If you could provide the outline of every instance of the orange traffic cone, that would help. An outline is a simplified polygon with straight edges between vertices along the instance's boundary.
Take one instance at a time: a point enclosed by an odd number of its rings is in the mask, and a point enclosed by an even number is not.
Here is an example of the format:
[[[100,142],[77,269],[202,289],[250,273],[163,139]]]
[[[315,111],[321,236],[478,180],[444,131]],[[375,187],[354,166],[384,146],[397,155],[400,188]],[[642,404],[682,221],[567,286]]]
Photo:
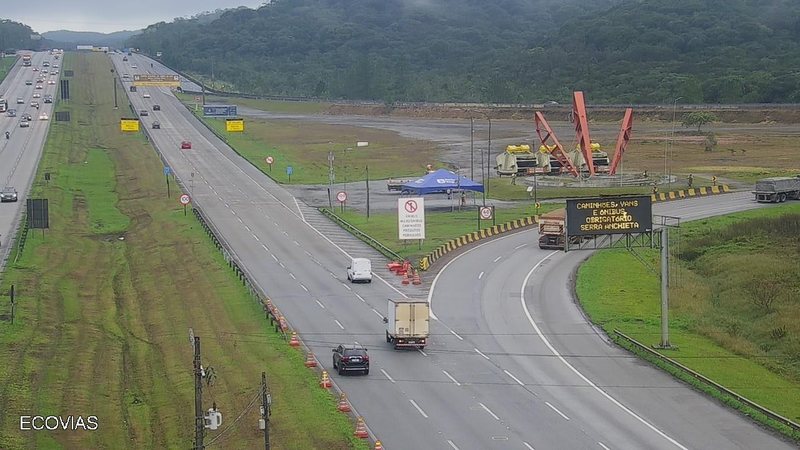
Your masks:
[[[380,441],[376,441],[375,444],[374,450],[382,450],[384,449]]]
[[[289,342],[289,345],[294,347],[298,347],[300,344],[300,342],[297,336],[297,333],[293,331]]]
[[[422,283],[421,280],[418,270],[415,270],[414,273],[412,284],[416,285],[420,285]]]
[[[356,428],[354,432],[354,436],[364,439],[364,438],[368,438],[369,436],[363,417],[358,417],[356,425]]]
[[[328,375],[328,372],[323,370],[322,373],[320,382],[320,386],[327,389],[331,387],[332,385],[331,381]]]
[[[307,358],[305,362],[305,366],[311,368],[311,367],[315,367],[317,366],[317,362],[312,352],[308,352],[307,354]]]
[[[337,408],[339,411],[344,412],[350,412],[351,408],[348,402],[344,393],[341,393],[339,402]]]
[[[406,272],[403,273],[403,278],[401,283],[404,285],[408,285],[410,282],[409,278],[408,277],[408,273]]]
[[[284,316],[280,315],[279,318],[279,322],[281,330],[285,332],[286,331],[288,330],[288,324],[285,319]]]

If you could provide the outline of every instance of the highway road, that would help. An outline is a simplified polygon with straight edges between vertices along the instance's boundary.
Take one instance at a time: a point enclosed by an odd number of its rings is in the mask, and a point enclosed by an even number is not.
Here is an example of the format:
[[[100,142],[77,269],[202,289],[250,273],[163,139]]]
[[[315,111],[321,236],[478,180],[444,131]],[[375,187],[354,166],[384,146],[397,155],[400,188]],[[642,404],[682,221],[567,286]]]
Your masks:
[[[20,58],[0,85],[0,97],[7,100],[9,109],[16,109],[16,117],[9,117],[6,112],[0,112],[0,187],[13,186],[18,191],[19,197],[17,202],[0,203],[0,270],[4,266],[11,246],[6,244],[12,241],[12,230],[16,230],[38,163],[52,116],[53,103],[44,103],[44,96],[48,94],[55,97],[61,70],[53,67],[43,68],[41,64],[45,61],[56,64],[61,62],[45,52],[32,53],[32,66],[23,68]],[[26,113],[31,115],[30,126],[25,128],[20,127],[21,116]],[[48,120],[39,120],[40,113],[46,113]],[[38,109],[30,105],[32,101],[37,101],[40,105]],[[36,83],[40,76],[44,77],[43,83]],[[10,138],[5,140],[5,132],[10,132]],[[42,97],[34,98],[34,93],[38,93]],[[53,80],[56,84],[48,84],[49,80]],[[42,69],[34,72],[33,67]],[[25,81],[31,81],[31,85],[27,85]],[[23,102],[18,104],[17,98]]]
[[[323,364],[330,370],[330,349],[338,343],[356,341],[369,347],[372,360],[370,376],[332,376],[361,415],[367,418],[370,431],[390,449],[720,448],[792,448],[753,424],[608,344],[586,321],[569,296],[570,277],[583,252],[564,254],[538,250],[536,231],[522,232],[481,244],[456,259],[441,271],[430,293],[434,312],[431,344],[423,351],[393,351],[385,342],[382,320],[387,297],[406,295],[394,280],[377,279],[369,285],[349,285],[343,272],[352,250],[343,248],[337,239],[317,231],[321,222],[314,211],[244,161],[205,128],[164,88],[141,88],[130,96],[135,110],[150,109],[155,102],[163,108],[143,119],[146,125],[157,118],[163,129],[149,130],[156,147],[215,226],[223,232],[224,240],[258,285],[271,297]],[[656,206],[656,212],[690,218],[756,207],[754,203],[737,194]],[[122,72],[131,71],[118,56],[111,56]],[[180,150],[179,143],[186,138],[194,143],[191,150]],[[130,61],[149,68],[145,58],[135,54]]]

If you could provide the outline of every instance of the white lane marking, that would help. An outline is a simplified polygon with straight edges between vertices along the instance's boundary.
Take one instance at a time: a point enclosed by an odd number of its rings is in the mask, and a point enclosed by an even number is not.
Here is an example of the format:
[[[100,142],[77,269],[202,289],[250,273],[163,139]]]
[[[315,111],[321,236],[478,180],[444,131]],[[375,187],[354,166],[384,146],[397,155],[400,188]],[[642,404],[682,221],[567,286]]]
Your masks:
[[[243,220],[239,217],[237,217],[237,220],[241,223],[243,223]]]
[[[447,440],[447,443],[455,450],[459,450],[459,449],[451,440]]]
[[[304,223],[305,221],[305,219],[303,214],[296,197],[293,197],[295,203],[299,214],[300,214],[300,218]]]
[[[356,293],[355,295],[360,301],[365,302],[364,298],[360,296],[360,295]]]
[[[505,373],[510,377],[516,381],[519,385],[524,386],[524,383],[522,382],[516,377],[507,370],[504,369],[504,373]]]
[[[523,244],[519,245],[513,248],[516,250],[521,248],[527,245],[528,244]]]
[[[329,275],[333,278],[336,278],[336,275],[334,273],[330,272],[329,271]]]
[[[252,233],[253,238],[258,241],[260,241],[260,240],[257,235],[253,234]]]
[[[308,256],[311,257],[312,255],[310,252],[306,251],[303,252]]]
[[[279,227],[279,224],[277,222],[273,222],[276,227]]]
[[[528,443],[523,441],[523,444],[530,450],[535,450],[534,447],[533,447],[529,444]]]
[[[546,401],[545,400],[545,404],[549,407],[554,411],[560,415],[566,420],[570,420],[569,417],[568,417],[554,406],[548,402]]]
[[[299,242],[295,240],[293,241],[296,246],[300,246]]]
[[[262,244],[262,248],[263,247],[265,251],[269,251],[269,249],[266,245]]]
[[[286,231],[282,231],[282,235],[283,234],[288,237],[288,233]]]
[[[503,256],[499,256],[493,260],[494,263],[498,262],[502,257]]]
[[[347,284],[343,283],[341,284],[348,290],[352,291],[352,289]]]
[[[500,422],[500,418],[490,410],[487,406],[480,402],[479,401],[479,405],[496,420]]]
[[[487,360],[491,359],[486,355],[476,348],[473,349],[484,358]]]
[[[252,231],[249,226],[245,225],[245,229],[249,232],[253,232]]]
[[[343,331],[344,329],[344,327],[338,320],[334,319],[334,321]]]
[[[306,291],[308,292],[309,290],[305,285],[301,284],[300,283],[301,288],[302,288]]]
[[[427,353],[425,353],[422,349],[418,348],[417,349],[422,355],[426,357],[428,356]]]
[[[279,262],[279,265],[283,268],[285,269],[287,267],[283,264],[285,263]]]
[[[292,279],[296,279],[295,275],[293,273],[289,273],[289,275]]]
[[[278,258],[273,254],[271,254],[272,258],[277,262],[278,262]]]
[[[424,418],[428,418],[428,416],[419,406],[413,399],[409,399],[409,400],[413,406],[417,409]]]
[[[461,383],[459,382],[445,370],[442,370],[443,373],[458,386],[461,386]]]
[[[521,294],[520,299],[523,310],[530,324],[543,342],[554,355],[574,373],[591,387],[621,409],[658,434],[676,446],[684,450],[688,450],[687,448],[626,407],[592,382],[567,361],[552,345],[542,332],[533,319],[531,314],[526,304],[524,293],[528,283],[535,270],[547,259],[559,252],[557,249],[549,254],[535,265],[528,273],[523,281],[520,291]]]
[[[382,314],[373,308],[372,310],[376,315],[382,319],[383,318]]]
[[[452,334],[460,340],[464,341],[463,340],[463,338],[456,333],[456,332],[451,329],[449,330],[451,334]]]
[[[602,448],[606,450],[610,450],[611,449],[602,443],[602,442],[598,442],[598,446],[599,444]]]
[[[478,276],[479,281],[480,280],[484,274],[483,270]]]
[[[380,370],[384,375],[391,383],[395,383],[395,381],[384,369],[380,369]]]
[[[325,307],[319,300],[315,300],[318,305],[323,309],[325,309]]]

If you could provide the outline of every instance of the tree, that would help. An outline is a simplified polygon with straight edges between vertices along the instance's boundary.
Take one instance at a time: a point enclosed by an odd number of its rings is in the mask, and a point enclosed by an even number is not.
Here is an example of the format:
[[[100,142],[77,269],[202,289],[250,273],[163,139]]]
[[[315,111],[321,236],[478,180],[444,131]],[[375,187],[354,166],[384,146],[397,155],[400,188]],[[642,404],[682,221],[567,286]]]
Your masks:
[[[712,113],[703,111],[698,111],[685,114],[682,119],[682,125],[686,127],[687,126],[697,126],[697,131],[699,132],[702,126],[708,123],[711,123],[718,120],[717,116]]]

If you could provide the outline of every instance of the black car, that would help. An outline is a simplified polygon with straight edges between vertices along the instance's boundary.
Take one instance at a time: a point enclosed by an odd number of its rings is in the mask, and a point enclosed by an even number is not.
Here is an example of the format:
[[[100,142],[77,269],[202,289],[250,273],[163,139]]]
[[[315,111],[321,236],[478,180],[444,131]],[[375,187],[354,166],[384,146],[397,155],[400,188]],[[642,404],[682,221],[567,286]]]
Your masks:
[[[360,371],[365,375],[369,374],[369,357],[367,353],[367,349],[360,345],[356,344],[342,344],[332,350],[333,354],[333,367],[341,376],[349,371]]]
[[[160,129],[161,127],[161,125],[159,121],[154,121],[152,124],[152,128],[155,129]]]
[[[159,111],[161,110],[160,105],[156,104],[154,104],[152,108],[154,112],[155,111]]]
[[[149,112],[148,111],[143,109],[144,110],[140,110],[139,114],[141,115],[139,116],[148,116],[149,114]]]

